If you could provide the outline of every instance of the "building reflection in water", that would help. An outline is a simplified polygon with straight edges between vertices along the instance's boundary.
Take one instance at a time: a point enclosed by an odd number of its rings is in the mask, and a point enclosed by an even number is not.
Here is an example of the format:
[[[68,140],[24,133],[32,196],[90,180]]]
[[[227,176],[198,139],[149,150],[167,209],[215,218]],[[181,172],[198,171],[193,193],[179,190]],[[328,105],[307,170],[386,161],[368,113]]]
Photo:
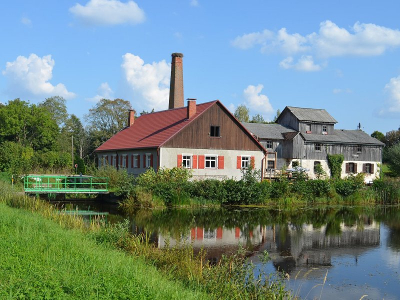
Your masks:
[[[357,263],[357,257],[369,249],[378,247],[380,243],[380,229],[378,222],[367,220],[356,225],[348,226],[340,222],[334,234],[329,233],[329,224],[316,228],[308,223],[301,226],[285,225],[259,226],[252,228],[229,228],[219,227],[215,229],[206,229],[202,227],[192,227],[189,232],[182,234],[179,239],[163,234],[157,234],[157,244],[160,249],[168,245],[172,247],[181,244],[190,243],[196,252],[203,248],[207,251],[207,257],[212,263],[216,263],[223,255],[231,254],[239,250],[240,244],[250,250],[248,254],[252,257],[253,262],[258,263],[258,254],[266,250],[269,254],[275,269],[290,274],[298,267],[307,266],[331,266],[332,257],[342,255],[352,255]]]

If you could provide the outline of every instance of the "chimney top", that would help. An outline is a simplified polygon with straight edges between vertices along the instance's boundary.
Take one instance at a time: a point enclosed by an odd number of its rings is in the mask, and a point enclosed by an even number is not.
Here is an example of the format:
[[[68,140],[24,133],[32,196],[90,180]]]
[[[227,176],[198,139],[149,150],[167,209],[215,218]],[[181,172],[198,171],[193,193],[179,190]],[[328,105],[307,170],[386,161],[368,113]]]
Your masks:
[[[183,55],[182,53],[172,53],[171,56],[174,57],[181,57],[182,59]]]
[[[135,112],[136,114],[135,110],[131,109],[129,110],[128,121],[128,127],[132,126],[134,124],[135,118]]]

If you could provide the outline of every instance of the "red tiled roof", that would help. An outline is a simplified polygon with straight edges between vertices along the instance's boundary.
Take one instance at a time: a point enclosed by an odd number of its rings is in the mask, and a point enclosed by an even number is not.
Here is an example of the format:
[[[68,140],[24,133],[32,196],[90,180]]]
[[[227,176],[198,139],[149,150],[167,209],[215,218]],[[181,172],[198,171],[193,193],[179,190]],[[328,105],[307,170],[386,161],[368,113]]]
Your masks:
[[[200,115],[218,101],[213,101],[196,105],[196,114],[191,119],[187,120],[187,107],[178,108],[174,109],[151,113],[143,115],[135,119],[135,121],[133,125],[122,130],[116,134],[100,146],[94,151],[101,151],[140,148],[156,148],[163,145],[168,140]]]

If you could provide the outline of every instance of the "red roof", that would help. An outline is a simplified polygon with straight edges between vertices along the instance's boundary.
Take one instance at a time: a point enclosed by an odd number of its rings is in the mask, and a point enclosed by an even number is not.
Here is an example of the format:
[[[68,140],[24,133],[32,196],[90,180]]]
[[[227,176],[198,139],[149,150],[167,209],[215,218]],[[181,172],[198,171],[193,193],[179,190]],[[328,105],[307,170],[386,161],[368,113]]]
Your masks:
[[[156,148],[161,146],[173,136],[190,123],[205,111],[219,101],[213,101],[196,105],[196,114],[191,119],[187,119],[187,107],[178,108],[174,109],[157,112],[146,114],[136,118],[133,125],[122,130],[116,134],[100,146],[94,151],[101,151],[140,148]]]

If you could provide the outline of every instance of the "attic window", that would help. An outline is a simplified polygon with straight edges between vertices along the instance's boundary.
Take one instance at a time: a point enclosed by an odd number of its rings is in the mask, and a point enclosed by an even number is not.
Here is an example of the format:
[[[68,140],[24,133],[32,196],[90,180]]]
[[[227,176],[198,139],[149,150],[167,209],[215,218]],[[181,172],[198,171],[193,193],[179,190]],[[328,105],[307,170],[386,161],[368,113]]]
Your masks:
[[[327,125],[323,125],[322,128],[322,132],[323,134],[327,134]]]
[[[273,147],[273,142],[271,141],[266,141],[266,148],[268,149],[272,149]]]
[[[361,145],[357,145],[357,153],[363,152],[362,151],[362,146]]]
[[[210,126],[210,136],[213,137],[220,137],[220,126]]]
[[[319,143],[316,143],[315,146],[315,151],[321,151],[321,146],[323,146]]]

